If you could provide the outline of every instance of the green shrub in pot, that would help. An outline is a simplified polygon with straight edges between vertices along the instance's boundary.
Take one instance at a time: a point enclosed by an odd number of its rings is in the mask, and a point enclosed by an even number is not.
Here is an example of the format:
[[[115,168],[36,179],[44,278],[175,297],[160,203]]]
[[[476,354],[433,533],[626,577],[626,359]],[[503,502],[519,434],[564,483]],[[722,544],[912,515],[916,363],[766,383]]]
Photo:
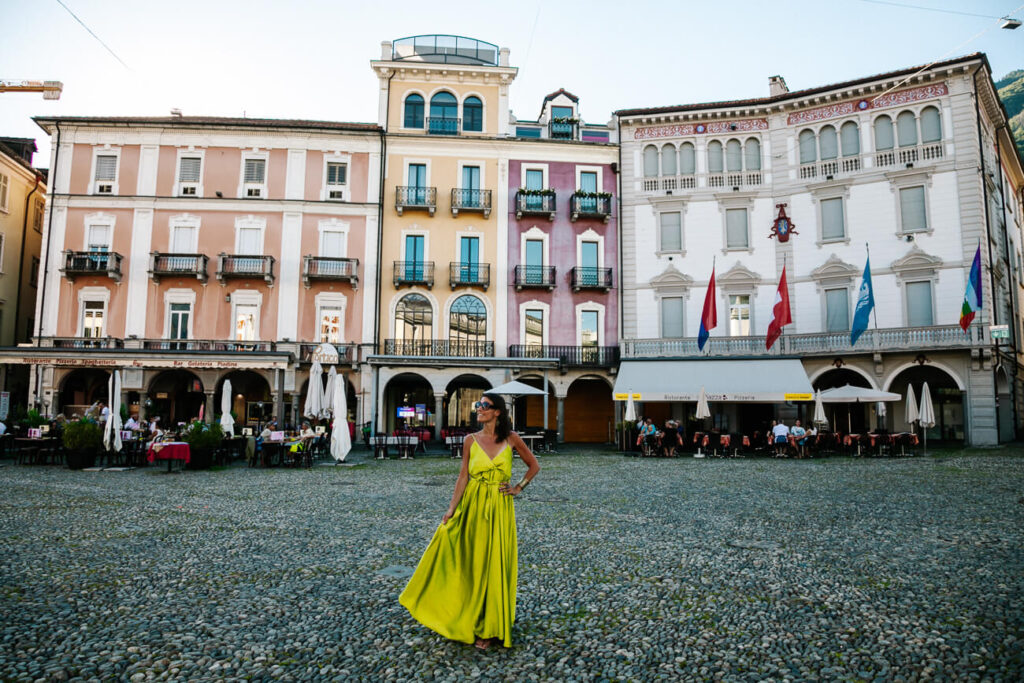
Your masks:
[[[213,454],[223,441],[224,434],[220,424],[215,422],[209,424],[195,420],[183,432],[182,439],[190,446],[190,460],[189,467],[193,469],[204,469],[209,467],[212,463]]]
[[[85,418],[68,422],[63,429],[62,440],[66,453],[68,467],[72,469],[79,469],[92,466],[95,462],[96,454],[103,446],[103,430],[99,423],[89,418]]]

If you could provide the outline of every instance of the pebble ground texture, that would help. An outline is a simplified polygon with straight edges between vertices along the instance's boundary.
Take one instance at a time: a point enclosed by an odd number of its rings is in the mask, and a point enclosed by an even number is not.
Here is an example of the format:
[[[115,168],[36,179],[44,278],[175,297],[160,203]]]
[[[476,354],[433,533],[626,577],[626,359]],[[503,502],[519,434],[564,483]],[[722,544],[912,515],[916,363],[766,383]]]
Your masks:
[[[446,508],[458,463],[439,457],[377,463],[357,452],[355,467],[316,467],[309,471],[244,469],[166,474],[154,468],[117,473],[6,465],[0,468],[0,672],[1,680],[333,680],[566,680],[1020,680],[1024,674],[1024,450],[1005,450],[897,460],[646,460],[599,453],[544,456],[539,478],[516,503],[519,529],[519,597],[513,648],[485,651],[442,639],[413,621],[396,599]]]

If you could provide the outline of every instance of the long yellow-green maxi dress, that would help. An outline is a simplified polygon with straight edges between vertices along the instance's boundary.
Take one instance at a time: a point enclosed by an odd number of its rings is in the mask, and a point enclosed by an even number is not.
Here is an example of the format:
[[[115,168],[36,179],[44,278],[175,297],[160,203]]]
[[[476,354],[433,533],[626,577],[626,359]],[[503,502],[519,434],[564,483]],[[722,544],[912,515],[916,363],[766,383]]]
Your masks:
[[[438,527],[399,600],[417,621],[449,639],[473,644],[477,638],[499,638],[507,648],[511,646],[511,631],[515,616],[517,573],[517,539],[513,500],[499,491],[499,485],[510,480],[512,465],[511,445],[506,445],[492,460],[474,439],[470,449],[469,480],[452,518]]]

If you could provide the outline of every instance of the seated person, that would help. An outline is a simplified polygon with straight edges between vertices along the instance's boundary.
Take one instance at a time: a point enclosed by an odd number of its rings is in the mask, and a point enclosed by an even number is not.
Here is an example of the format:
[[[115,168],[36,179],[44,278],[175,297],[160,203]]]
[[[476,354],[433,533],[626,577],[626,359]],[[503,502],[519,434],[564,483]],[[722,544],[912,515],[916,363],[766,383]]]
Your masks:
[[[136,414],[132,414],[124,425],[123,428],[124,430],[134,432],[141,430],[141,426],[137,418]]]
[[[651,418],[646,418],[643,427],[641,428],[640,435],[641,443],[645,444],[650,448],[656,451],[658,447],[658,432]]]
[[[298,443],[293,444],[290,450],[293,452],[306,451],[312,445],[312,441],[316,438],[316,435],[311,428],[310,424],[307,420],[302,423],[302,429],[298,436]]]
[[[675,457],[675,448],[681,444],[678,429],[678,423],[672,420],[666,420],[661,443],[662,447],[662,454],[666,457]]]
[[[802,457],[804,454],[804,447],[807,440],[807,431],[801,426],[801,422],[799,419],[795,421],[794,425],[790,430],[790,435],[792,435],[796,441],[798,448],[799,455]]]
[[[785,454],[788,444],[788,439],[790,431],[788,427],[781,420],[772,428],[773,439],[776,455],[781,456]]]

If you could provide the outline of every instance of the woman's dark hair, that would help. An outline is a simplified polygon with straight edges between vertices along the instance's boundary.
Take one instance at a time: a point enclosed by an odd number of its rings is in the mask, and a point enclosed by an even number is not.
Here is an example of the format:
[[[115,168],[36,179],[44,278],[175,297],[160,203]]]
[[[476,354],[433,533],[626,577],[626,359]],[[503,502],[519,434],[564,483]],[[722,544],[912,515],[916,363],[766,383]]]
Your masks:
[[[506,441],[512,430],[512,426],[505,400],[501,395],[489,393],[484,393],[483,396],[490,400],[495,410],[500,411],[495,424],[495,438],[497,442],[501,442]]]

